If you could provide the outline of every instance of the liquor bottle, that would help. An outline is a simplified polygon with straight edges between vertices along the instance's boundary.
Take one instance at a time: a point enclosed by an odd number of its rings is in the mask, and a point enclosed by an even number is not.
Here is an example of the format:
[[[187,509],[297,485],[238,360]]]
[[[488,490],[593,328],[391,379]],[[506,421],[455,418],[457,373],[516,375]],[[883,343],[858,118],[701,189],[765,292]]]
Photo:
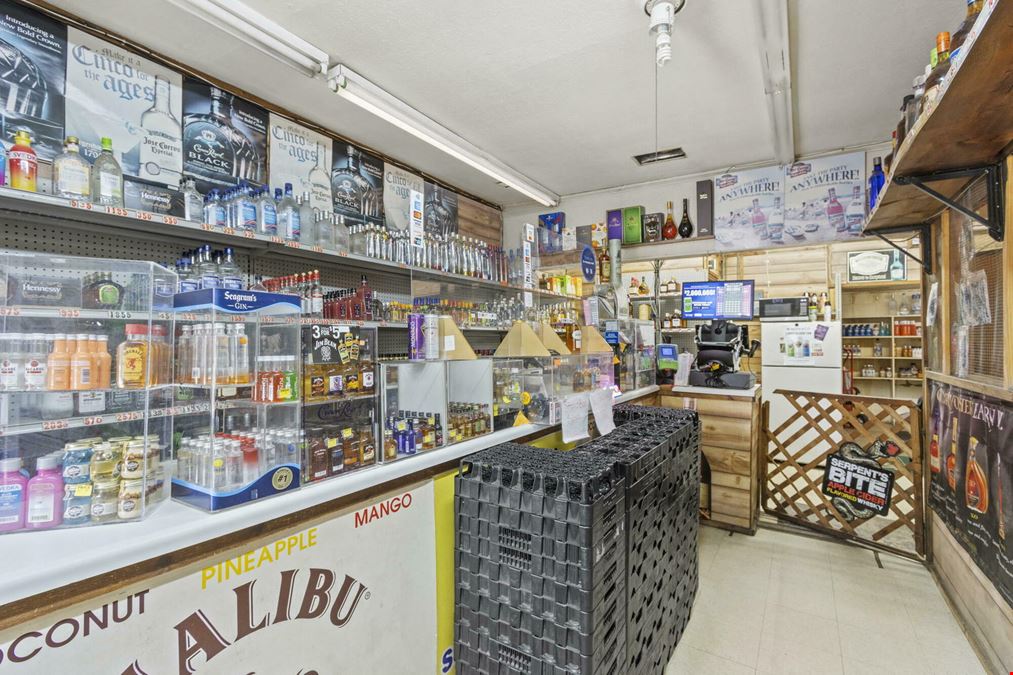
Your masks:
[[[774,205],[768,217],[767,228],[769,240],[776,243],[783,241],[784,214],[781,197],[775,197]]]
[[[218,267],[221,287],[226,289],[239,290],[243,288],[244,276],[240,268],[234,259],[234,250],[230,247],[226,247],[221,261]]]
[[[314,229],[314,210],[311,201],[311,194],[308,192],[304,192],[297,200],[297,205],[299,213],[300,231],[299,240],[307,245],[315,245],[317,242],[317,235]]]
[[[688,199],[683,198],[683,211],[681,220],[678,229],[679,236],[684,239],[689,238],[693,232],[693,226],[688,214]]]
[[[965,503],[968,509],[975,511],[981,514],[987,513],[989,505],[989,497],[988,482],[984,472],[978,462],[976,456],[980,450],[983,460],[987,462],[987,448],[973,436],[969,436],[965,475]]]
[[[870,211],[875,208],[878,201],[879,194],[885,184],[885,176],[882,166],[882,159],[879,157],[874,157],[874,167],[872,173],[869,178],[869,192],[868,194]]]
[[[835,188],[829,188],[828,193],[828,201],[826,209],[827,216],[830,229],[839,233],[845,232],[847,228],[845,216],[844,208],[837,198]]]
[[[767,218],[760,205],[758,198],[754,198],[752,206],[750,209],[750,221],[755,235],[761,240],[766,240],[770,237],[767,228]]]
[[[931,427],[931,436],[929,449],[930,459],[930,469],[933,474],[937,474],[941,472],[941,463],[939,439],[941,420],[941,415],[940,404],[937,400],[932,412]]]
[[[189,221],[197,222],[201,222],[204,216],[204,206],[205,200],[197,189],[195,182],[192,178],[186,178],[182,184],[182,192],[184,207],[184,218]]]
[[[901,253],[895,250],[892,254],[892,261],[889,270],[889,275],[890,279],[896,281],[905,279],[905,266],[901,258]],[[902,308],[901,313],[906,313]]]
[[[94,161],[91,173],[91,196],[94,203],[107,206],[123,207],[123,174],[119,163],[113,155],[112,140],[104,136],[101,140],[101,153]]]
[[[53,176],[54,194],[67,199],[79,199],[88,200],[90,192],[90,177],[91,165],[79,154],[79,142],[77,136],[68,136],[65,141],[64,151],[53,160]]]
[[[865,219],[865,205],[862,199],[860,186],[857,185],[853,187],[852,197],[845,211],[845,226],[848,233],[854,235],[861,233]]]
[[[81,304],[82,308],[95,309],[120,309],[124,295],[124,287],[112,279],[111,273],[105,272],[92,275],[86,279],[82,289],[82,299]]]
[[[310,203],[314,210],[320,210],[329,211],[333,209],[329,171],[325,168],[327,154],[324,144],[317,142],[315,152],[314,162],[307,177],[307,183],[310,189]]]
[[[260,190],[257,200],[257,231],[261,234],[271,236],[277,235],[277,226],[278,222],[277,213],[277,206],[274,200],[271,196],[268,187]]]
[[[955,413],[952,418],[952,428],[950,442],[950,451],[945,463],[946,480],[951,490],[956,491],[956,459],[958,448],[959,427],[958,426],[958,417]]]
[[[299,241],[301,236],[301,223],[298,205],[293,197],[292,183],[285,183],[285,190],[278,206],[278,224],[283,236],[288,239]],[[280,191],[276,190],[276,198]]]
[[[983,6],[983,0],[967,0],[967,10],[964,21],[953,35],[950,41],[950,49],[951,59],[955,59],[960,51],[981,11]]]
[[[183,152],[181,128],[179,121],[172,115],[170,95],[170,81],[156,74],[154,100],[151,107],[143,113],[140,119],[140,125],[144,132],[140,146],[138,177],[166,184],[175,185],[179,183]]]
[[[934,103],[938,98],[940,88],[949,69],[950,63],[949,57],[950,43],[950,33],[946,32],[941,32],[937,34],[936,43],[936,63],[931,72],[925,84],[925,93],[924,98],[926,105]]]
[[[599,284],[607,284],[611,283],[611,270],[612,272],[611,258],[608,252],[607,243],[606,246],[600,247],[598,254]]]
[[[670,200],[667,204],[666,209],[667,214],[665,223],[662,229],[662,238],[665,240],[673,240],[677,237],[678,229],[673,218],[673,204]]]
[[[37,180],[38,162],[36,153],[31,147],[31,138],[28,131],[18,130],[15,134],[15,142],[8,152],[8,156],[10,168],[10,187],[21,190],[32,192],[37,192]]]
[[[212,288],[219,288],[221,284],[218,268],[212,257],[210,245],[204,245],[198,251],[198,257],[196,275],[198,280],[199,288],[203,289]]]

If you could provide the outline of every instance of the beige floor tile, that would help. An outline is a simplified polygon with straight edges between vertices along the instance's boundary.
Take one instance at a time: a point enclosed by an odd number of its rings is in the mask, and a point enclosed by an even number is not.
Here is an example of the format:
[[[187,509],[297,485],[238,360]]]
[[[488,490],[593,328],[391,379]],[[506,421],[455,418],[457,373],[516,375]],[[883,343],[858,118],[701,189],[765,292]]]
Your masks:
[[[922,651],[922,655],[929,668],[928,672],[940,675],[984,675],[985,673],[980,661],[961,632],[948,639],[940,638],[923,640],[919,639],[917,643]]]
[[[792,649],[790,645],[771,649],[761,645],[757,673],[783,675],[838,675],[844,673],[840,654],[826,653],[822,654],[814,653],[803,654]]]
[[[770,585],[767,595],[767,604],[780,606],[833,621],[837,620],[832,579],[829,572],[815,571],[787,571],[775,561],[772,567]]]
[[[922,655],[922,651],[914,637],[901,635],[896,632],[868,626],[858,626],[839,623],[839,630],[842,654],[846,671],[849,663],[855,661],[867,662],[879,664],[875,672],[892,673],[896,670],[908,671],[916,669],[923,673],[928,672],[928,666]],[[869,613],[875,612],[875,608],[870,608]]]
[[[680,645],[692,647],[751,668],[755,668],[758,654],[763,619],[761,608],[759,616],[754,612],[735,612],[719,611],[713,606],[694,604],[693,614]]]
[[[665,675],[748,675],[755,673],[754,669],[688,645],[682,642],[676,649],[665,670]]]
[[[793,651],[801,656],[812,655],[841,654],[841,645],[837,622],[833,620],[784,607],[774,605],[766,608],[761,636],[761,649],[774,654],[781,652]],[[763,668],[762,663],[758,668]]]
[[[868,660],[853,658],[844,658],[843,663],[845,675],[869,675],[881,673],[892,675],[926,675],[927,671],[921,661],[901,663],[892,661],[889,669],[884,667],[875,654],[868,654]]]

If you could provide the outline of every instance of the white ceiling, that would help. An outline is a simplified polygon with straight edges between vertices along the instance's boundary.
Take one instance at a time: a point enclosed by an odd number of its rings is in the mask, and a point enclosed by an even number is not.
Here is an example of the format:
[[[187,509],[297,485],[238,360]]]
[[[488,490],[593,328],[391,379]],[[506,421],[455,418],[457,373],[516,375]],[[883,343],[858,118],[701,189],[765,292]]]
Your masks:
[[[245,0],[248,4],[425,113],[554,192],[564,195],[770,160],[773,156],[772,137],[763,96],[753,0],[690,0],[676,19],[673,61],[659,72],[659,147],[683,146],[689,158],[640,168],[630,156],[654,150],[654,85],[653,44],[647,33],[647,19],[632,0],[530,0],[514,2],[435,0]],[[965,3],[953,0],[789,0],[796,153],[806,154],[883,140],[895,124],[900,100],[925,62],[937,31],[957,29]],[[524,197],[333,95],[321,80],[311,80],[163,0],[55,0],[54,5],[230,83],[497,204],[527,203]]]

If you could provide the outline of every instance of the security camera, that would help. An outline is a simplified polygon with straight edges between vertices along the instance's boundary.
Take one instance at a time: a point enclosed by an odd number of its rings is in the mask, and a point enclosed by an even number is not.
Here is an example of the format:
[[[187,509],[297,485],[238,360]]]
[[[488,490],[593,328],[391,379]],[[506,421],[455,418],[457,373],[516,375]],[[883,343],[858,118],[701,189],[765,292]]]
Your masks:
[[[659,67],[663,66],[672,58],[671,36],[675,15],[685,6],[685,0],[636,0],[637,4],[642,6],[646,14],[650,17],[649,28],[650,33],[656,36],[656,60]]]

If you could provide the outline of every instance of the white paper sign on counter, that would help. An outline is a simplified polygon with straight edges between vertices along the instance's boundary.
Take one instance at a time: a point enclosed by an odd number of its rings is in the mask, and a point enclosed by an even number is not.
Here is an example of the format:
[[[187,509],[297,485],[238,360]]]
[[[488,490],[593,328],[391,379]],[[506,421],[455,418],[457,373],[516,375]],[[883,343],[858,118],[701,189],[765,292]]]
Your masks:
[[[615,429],[613,414],[613,400],[611,391],[607,389],[596,389],[590,393],[589,397],[591,409],[594,416],[595,423],[601,435],[606,435]]]
[[[568,443],[589,437],[587,421],[588,409],[588,394],[583,392],[566,396],[563,400],[561,406],[562,432],[562,439],[564,443]]]

